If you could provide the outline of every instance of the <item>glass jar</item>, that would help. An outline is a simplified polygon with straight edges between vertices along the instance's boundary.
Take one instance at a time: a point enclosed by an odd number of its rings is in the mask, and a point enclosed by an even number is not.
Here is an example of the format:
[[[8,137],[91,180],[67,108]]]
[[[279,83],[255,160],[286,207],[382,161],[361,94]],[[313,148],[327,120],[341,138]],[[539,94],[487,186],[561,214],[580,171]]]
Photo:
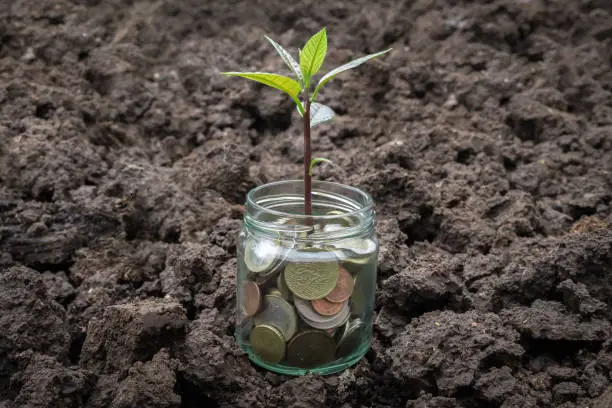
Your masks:
[[[278,373],[296,375],[311,373],[328,374],[340,371],[354,364],[361,359],[370,346],[376,281],[378,242],[374,232],[375,213],[370,195],[356,188],[332,182],[312,181],[312,216],[304,216],[303,180],[273,182],[256,188],[248,193],[243,224],[238,244],[237,303],[235,336],[239,345],[255,364]]]

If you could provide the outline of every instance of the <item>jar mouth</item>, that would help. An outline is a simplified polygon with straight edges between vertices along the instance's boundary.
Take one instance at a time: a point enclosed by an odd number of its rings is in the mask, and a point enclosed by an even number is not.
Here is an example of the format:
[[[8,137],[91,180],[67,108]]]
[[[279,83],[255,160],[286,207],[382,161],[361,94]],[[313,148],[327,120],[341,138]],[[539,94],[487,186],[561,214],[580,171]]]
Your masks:
[[[265,184],[250,190],[247,196],[246,210],[249,215],[253,216],[257,213],[280,218],[290,218],[297,221],[310,220],[330,221],[339,217],[363,216],[373,211],[373,201],[371,195],[355,187],[333,182],[316,180],[312,180],[312,187],[313,215],[305,215],[303,210],[304,202],[304,180],[285,180]],[[315,213],[315,208],[326,207],[341,211],[342,214]],[[301,208],[302,211],[289,211],[285,208]]]

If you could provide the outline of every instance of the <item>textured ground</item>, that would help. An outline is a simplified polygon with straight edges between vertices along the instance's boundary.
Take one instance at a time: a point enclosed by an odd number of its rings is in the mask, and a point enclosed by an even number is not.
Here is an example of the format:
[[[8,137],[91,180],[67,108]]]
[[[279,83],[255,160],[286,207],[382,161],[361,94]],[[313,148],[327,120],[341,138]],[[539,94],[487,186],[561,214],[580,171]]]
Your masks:
[[[117,408],[266,407],[547,408],[612,407],[612,105],[612,3],[608,0],[453,0],[293,2],[274,0],[213,2],[197,0],[1,0],[0,9],[0,407],[106,407]],[[220,70],[283,70],[282,64],[263,37],[266,33],[294,50],[325,24],[330,40],[327,69],[358,55],[394,46],[393,54],[330,83],[320,97],[340,114],[338,120],[315,131],[314,152],[334,160],[343,169],[323,168],[316,176],[363,187],[376,198],[381,251],[374,344],[366,359],[340,376],[287,378],[254,369],[233,342],[235,242],[244,194],[255,185],[302,174],[300,124],[289,98],[242,80],[219,77]]]

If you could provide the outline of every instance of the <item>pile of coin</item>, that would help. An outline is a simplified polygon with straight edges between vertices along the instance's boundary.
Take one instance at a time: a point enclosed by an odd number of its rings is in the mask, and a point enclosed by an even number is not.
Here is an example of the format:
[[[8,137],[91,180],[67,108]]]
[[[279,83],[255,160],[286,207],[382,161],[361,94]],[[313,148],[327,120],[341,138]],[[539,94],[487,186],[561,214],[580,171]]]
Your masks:
[[[374,242],[365,238],[339,244],[351,253],[350,263],[338,258],[338,249],[306,248],[284,250],[271,239],[264,243],[256,242],[254,238],[249,238],[245,244],[244,263],[249,272],[248,279],[243,281],[239,300],[242,306],[242,313],[250,323],[249,341],[251,349],[259,358],[268,363],[281,363],[300,368],[310,368],[319,366],[349,355],[361,344],[364,324],[360,316],[359,299],[356,292],[356,268],[370,260],[376,248]]]

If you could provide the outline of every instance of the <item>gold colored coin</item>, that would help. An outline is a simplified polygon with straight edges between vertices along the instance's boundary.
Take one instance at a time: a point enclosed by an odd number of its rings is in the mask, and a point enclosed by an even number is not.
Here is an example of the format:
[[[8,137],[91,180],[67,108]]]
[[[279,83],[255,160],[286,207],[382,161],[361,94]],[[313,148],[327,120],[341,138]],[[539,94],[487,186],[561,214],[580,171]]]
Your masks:
[[[325,297],[333,290],[337,283],[340,269],[338,262],[313,262],[311,263],[293,263],[286,265],[284,273],[285,282],[291,292],[298,297],[303,299],[310,300],[320,299]]]
[[[331,335],[325,331],[315,330],[309,330],[298,333],[290,342],[287,347],[287,359],[288,363],[294,366],[302,368],[313,368],[328,363],[334,359],[336,345]]]
[[[281,292],[279,289],[275,288],[271,288],[267,291],[267,295],[275,296],[279,297],[283,297]]]
[[[334,215],[339,216],[344,215],[344,212],[339,210],[332,210],[328,212],[327,215]]]
[[[263,324],[265,325],[258,325],[253,328],[250,335],[250,341],[252,350],[264,361],[271,363],[278,363],[284,358],[286,349],[285,340],[283,336],[279,330],[272,326]]]

